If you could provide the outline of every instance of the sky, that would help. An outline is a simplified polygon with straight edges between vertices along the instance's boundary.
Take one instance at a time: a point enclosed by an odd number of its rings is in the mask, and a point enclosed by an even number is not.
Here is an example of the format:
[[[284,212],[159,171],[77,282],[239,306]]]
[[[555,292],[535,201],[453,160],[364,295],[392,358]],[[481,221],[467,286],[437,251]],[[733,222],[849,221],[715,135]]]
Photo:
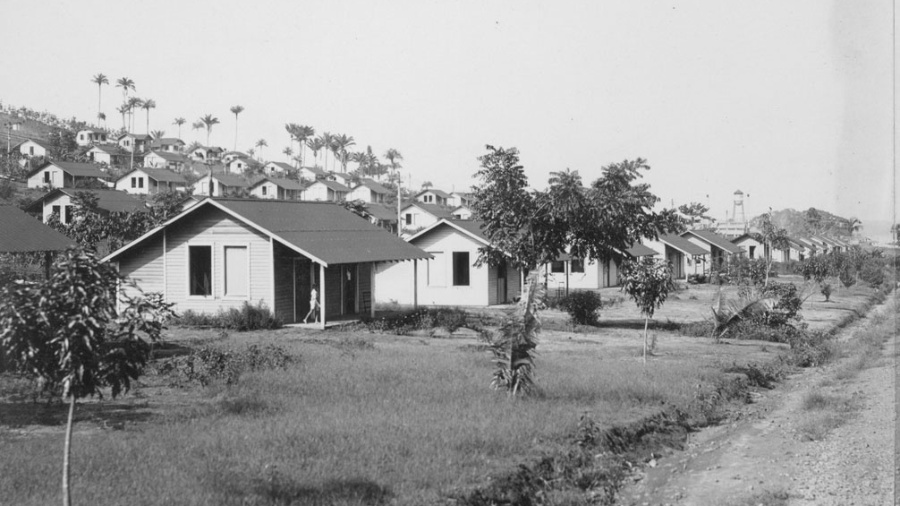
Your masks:
[[[136,82],[135,95],[158,103],[150,114],[150,129],[177,136],[176,116],[189,120],[182,130],[184,140],[206,142],[205,131],[192,131],[190,124],[206,113],[220,118],[210,143],[233,149],[236,123],[229,107],[240,104],[237,148],[244,151],[265,138],[264,159],[284,161],[289,138],[283,126],[289,122],[355,138],[357,151],[370,145],[378,155],[393,147],[402,153],[404,170],[415,188],[427,181],[446,191],[470,189],[486,145],[518,148],[531,185],[542,189],[552,171],[577,170],[588,184],[610,163],[642,157],[653,167],[644,177],[666,206],[701,201],[720,220],[732,211],[733,191],[742,190],[748,216],[772,209],[813,207],[862,220],[868,235],[883,236],[894,214],[894,23],[892,0],[622,1],[301,1],[69,1],[4,2],[2,10],[8,22],[0,32],[4,69],[0,74],[0,101],[90,121],[97,116],[98,87],[90,80],[98,72],[108,76],[112,85],[102,87],[102,107],[110,127],[122,126],[116,109],[124,97],[114,81],[125,76]],[[143,110],[135,121],[137,133],[145,130]]]

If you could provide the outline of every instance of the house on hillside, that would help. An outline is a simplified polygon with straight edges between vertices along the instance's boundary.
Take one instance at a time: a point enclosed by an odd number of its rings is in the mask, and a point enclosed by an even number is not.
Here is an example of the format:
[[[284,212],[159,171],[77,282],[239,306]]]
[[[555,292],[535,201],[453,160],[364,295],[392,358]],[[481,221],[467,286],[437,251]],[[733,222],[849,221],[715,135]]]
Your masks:
[[[245,174],[248,171],[263,167],[258,161],[248,157],[232,157],[229,161],[224,161],[227,173],[241,175]]]
[[[274,162],[270,161],[264,165],[262,170],[265,175],[270,176],[277,177],[281,177],[288,174],[295,169],[294,167],[287,163],[279,162]]]
[[[469,220],[473,218],[474,213],[469,207],[465,206],[461,206],[454,208],[451,212],[453,219],[462,220]]]
[[[315,181],[318,179],[325,179],[327,175],[325,171],[318,167],[301,167],[299,170],[299,175],[301,179],[308,181]]]
[[[421,191],[415,195],[414,200],[421,203],[442,206],[451,206],[450,202],[451,196],[445,192],[434,188]]]
[[[458,192],[453,192],[449,194],[448,203],[449,207],[465,207],[470,208],[474,203],[474,195],[470,193]]]
[[[403,305],[414,305],[417,299],[418,305],[445,306],[485,306],[510,303],[520,296],[522,272],[508,265],[495,266],[475,265],[481,247],[488,246],[489,242],[481,230],[481,222],[471,221],[454,221],[442,219],[409,238],[408,242],[429,254],[433,259],[413,264],[393,264],[380,266],[375,275],[376,285],[380,287],[375,300],[379,303],[397,303]],[[415,290],[410,290],[408,280],[415,280]]]
[[[804,248],[804,253],[806,257],[812,257],[821,252],[821,249],[813,242],[809,238],[805,237],[797,236],[793,236],[791,240]]]
[[[68,224],[73,220],[76,205],[73,200],[79,192],[89,192],[97,197],[98,211],[102,213],[129,212],[147,212],[147,208],[143,201],[122,191],[106,189],[55,188],[32,203],[24,210],[29,214],[40,217],[46,223],[54,213],[58,216],[61,222]]]
[[[237,175],[224,173],[214,173],[205,175],[196,181],[192,187],[194,195],[203,196],[210,196],[210,186],[212,185],[212,197],[233,196],[249,189],[250,183],[246,178]]]
[[[106,182],[107,174],[94,164],[56,161],[49,161],[32,170],[26,177],[28,188],[40,188],[44,187],[53,188],[68,188],[98,182],[108,187]]]
[[[316,284],[321,306],[321,328],[333,320],[374,313],[374,301],[382,288],[374,277],[379,263],[426,260],[429,254],[382,230],[335,204],[294,201],[208,198],[104,258],[146,292],[159,292],[179,313],[189,310],[201,313],[214,313],[220,310],[241,307],[244,303],[263,304],[286,323],[300,323],[308,312],[311,287]],[[409,292],[413,292],[412,278],[398,281]]]
[[[100,164],[105,164],[110,167],[114,166],[121,167],[130,165],[132,155],[116,144],[98,144],[93,146],[85,152],[86,156],[95,163]],[[141,163],[141,157],[135,157],[136,163]]]
[[[337,182],[349,188],[352,184],[353,176],[347,173],[337,172],[329,172],[325,179]]]
[[[251,196],[263,199],[299,200],[304,189],[304,185],[298,181],[291,179],[273,177],[265,176],[249,187],[249,192]]]
[[[170,170],[166,169],[146,168],[137,168],[126,173],[115,182],[115,189],[129,193],[136,194],[153,195],[160,192],[171,191],[186,191],[187,187],[187,181],[183,176]]]
[[[24,157],[32,158],[35,157],[47,157],[52,149],[52,146],[46,141],[34,139],[28,139],[12,147],[10,152],[17,151]]]
[[[401,208],[400,215],[401,219],[400,224],[403,230],[413,232],[426,228],[443,219],[452,219],[453,217],[451,210],[445,207],[434,204],[425,204],[417,201],[408,203]]]
[[[621,266],[624,260],[657,255],[656,251],[641,244],[637,244],[622,252],[619,257],[603,261],[589,258],[585,259],[574,257],[567,253],[560,255],[555,261],[538,268],[538,272],[543,276],[543,280],[548,289],[567,290],[592,290],[602,288],[619,286]]]
[[[149,168],[168,169],[181,172],[188,160],[185,156],[176,152],[156,151],[152,151],[143,158],[143,166]]]
[[[222,148],[216,147],[210,147],[199,145],[201,146],[196,146],[187,152],[187,156],[197,161],[206,162],[211,162],[220,160],[223,152]]]
[[[395,205],[367,203],[365,206],[365,215],[371,223],[394,234],[397,234],[397,210]]]
[[[742,250],[726,238],[710,230],[703,229],[687,230],[681,234],[681,237],[702,248],[707,252],[709,262],[706,266],[707,271],[715,267],[720,267],[727,264],[733,256],[742,254]]]
[[[49,278],[53,253],[61,251],[75,245],[72,240],[19,209],[18,207],[10,205],[0,205],[0,254],[44,253],[43,265],[45,277]]]
[[[76,144],[80,147],[85,147],[100,144],[105,144],[109,142],[108,133],[103,130],[92,128],[87,128],[78,131],[75,137]]]
[[[150,151],[155,151],[167,153],[174,153],[181,154],[187,144],[184,141],[178,138],[160,138],[151,140],[149,147]]]
[[[348,194],[350,193],[350,189],[342,184],[335,181],[327,180],[318,180],[306,187],[301,198],[308,201],[325,201],[338,202],[346,199]]]
[[[376,203],[383,204],[386,197],[390,194],[390,190],[370,179],[364,178],[360,182],[347,196],[347,200],[360,200],[367,203]]]
[[[685,238],[674,234],[659,236],[658,240],[646,239],[642,241],[644,245],[652,249],[664,259],[671,264],[673,280],[684,279],[693,274],[703,274],[706,270],[708,252],[704,249]]]
[[[149,145],[152,140],[151,136],[145,134],[125,133],[117,136],[117,143],[121,148],[130,153],[141,154],[146,153],[149,149]]]
[[[220,159],[226,165],[232,161],[237,158],[252,159],[251,155],[243,152],[237,151],[227,151],[221,154]]]

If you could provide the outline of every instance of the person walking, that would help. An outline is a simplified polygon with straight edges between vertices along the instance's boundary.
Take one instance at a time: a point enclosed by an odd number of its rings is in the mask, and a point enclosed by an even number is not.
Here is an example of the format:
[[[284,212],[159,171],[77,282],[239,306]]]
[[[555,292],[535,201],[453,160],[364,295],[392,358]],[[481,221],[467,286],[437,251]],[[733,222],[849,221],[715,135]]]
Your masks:
[[[314,322],[318,324],[319,318],[319,310],[318,294],[316,284],[313,284],[311,288],[310,297],[310,309],[305,318],[304,319],[304,323],[307,323],[310,315],[314,315]]]

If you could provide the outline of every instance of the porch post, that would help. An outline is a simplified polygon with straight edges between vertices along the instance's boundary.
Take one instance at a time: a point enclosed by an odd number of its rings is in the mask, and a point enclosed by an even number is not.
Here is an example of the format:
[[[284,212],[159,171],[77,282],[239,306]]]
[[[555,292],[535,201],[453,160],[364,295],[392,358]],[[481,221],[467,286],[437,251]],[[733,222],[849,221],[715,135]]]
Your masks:
[[[370,299],[369,303],[370,307],[370,315],[373,319],[375,316],[375,281],[376,277],[375,274],[375,270],[377,267],[377,263],[372,262],[370,270]]]
[[[414,309],[418,309],[418,302],[417,298],[418,290],[418,272],[417,259],[413,259],[414,270],[414,274],[413,278],[414,282],[414,288],[413,292],[414,298]]]
[[[325,268],[324,264],[319,264],[320,270],[320,327],[323,331],[325,328],[326,300],[326,289]]]

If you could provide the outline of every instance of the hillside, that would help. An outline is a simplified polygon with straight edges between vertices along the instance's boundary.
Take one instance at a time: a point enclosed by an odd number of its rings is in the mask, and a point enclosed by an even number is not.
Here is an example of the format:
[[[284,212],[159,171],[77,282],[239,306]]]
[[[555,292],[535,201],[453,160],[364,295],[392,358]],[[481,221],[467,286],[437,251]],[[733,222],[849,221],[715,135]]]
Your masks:
[[[823,210],[817,209],[820,219],[819,225],[814,229],[807,220],[807,210],[800,211],[789,208],[772,212],[772,219],[777,228],[784,228],[791,235],[801,235],[822,234],[830,236],[851,236],[848,228],[850,220]],[[751,227],[759,227],[761,220],[761,215],[751,219]]]

